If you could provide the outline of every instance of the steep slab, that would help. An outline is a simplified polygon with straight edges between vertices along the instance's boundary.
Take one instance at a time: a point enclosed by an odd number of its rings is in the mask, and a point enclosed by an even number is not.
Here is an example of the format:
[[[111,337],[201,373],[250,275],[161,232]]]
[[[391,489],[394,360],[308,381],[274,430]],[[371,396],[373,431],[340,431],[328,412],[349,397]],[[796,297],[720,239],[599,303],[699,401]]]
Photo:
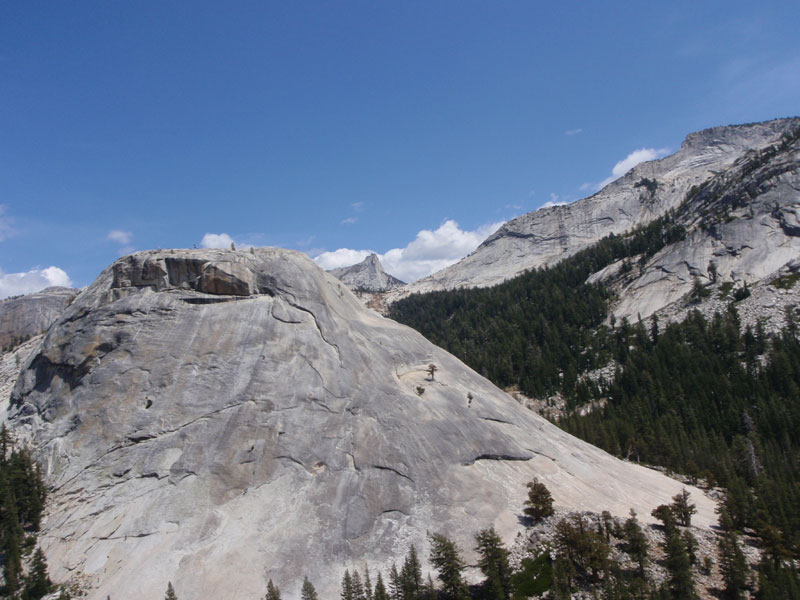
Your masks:
[[[158,597],[171,579],[180,597],[258,598],[264,595],[268,577],[280,584],[287,598],[297,597],[304,574],[309,576],[324,598],[336,595],[343,568],[369,564],[385,568],[413,543],[427,556],[426,531],[440,531],[452,536],[471,557],[474,531],[493,525],[509,541],[517,532],[526,483],[536,476],[548,486],[560,508],[607,510],[624,517],[632,507],[642,516],[680,491],[680,484],[652,470],[625,463],[560,431],[412,330],[366,310],[345,286],[298,252],[262,248],[254,251],[184,250],[141,252],[117,261],[74,301],[23,365],[10,401],[10,426],[29,435],[53,489],[41,537],[54,577],[84,580],[91,599]],[[713,503],[695,490],[698,525],[709,526],[715,519]],[[433,381],[426,371],[430,362],[439,367]]]

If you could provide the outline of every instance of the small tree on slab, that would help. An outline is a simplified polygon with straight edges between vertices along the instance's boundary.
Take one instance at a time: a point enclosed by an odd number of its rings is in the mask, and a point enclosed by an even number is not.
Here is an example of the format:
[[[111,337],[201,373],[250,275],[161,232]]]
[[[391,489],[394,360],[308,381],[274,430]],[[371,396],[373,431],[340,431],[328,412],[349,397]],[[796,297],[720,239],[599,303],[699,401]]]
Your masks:
[[[171,583],[172,582],[168,582],[168,586],[166,591],[165,600],[178,600],[178,598]]]
[[[427,366],[427,371],[430,377],[431,381],[433,381],[435,376],[435,372],[438,371],[438,367],[434,364],[432,363]]]
[[[552,496],[547,487],[536,478],[535,479],[527,484],[528,490],[528,498],[525,503],[524,514],[533,519],[535,524],[554,513]]]

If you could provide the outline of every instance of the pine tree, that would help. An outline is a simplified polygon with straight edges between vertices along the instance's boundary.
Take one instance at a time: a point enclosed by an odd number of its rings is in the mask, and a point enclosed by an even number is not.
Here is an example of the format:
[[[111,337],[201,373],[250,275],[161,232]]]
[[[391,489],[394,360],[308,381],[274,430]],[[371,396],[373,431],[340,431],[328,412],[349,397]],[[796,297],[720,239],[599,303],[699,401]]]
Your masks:
[[[356,600],[353,587],[353,581],[348,569],[346,569],[343,576],[341,587],[341,591],[340,596],[341,600]]]
[[[302,585],[301,592],[301,600],[319,600],[317,593],[314,586],[306,576]]]
[[[382,575],[380,571],[378,571],[377,579],[375,584],[373,598],[375,600],[390,600],[390,598],[383,581]]]
[[[400,572],[401,590],[403,600],[418,600],[422,587],[422,571],[421,566],[415,546],[412,544],[410,548]]]
[[[431,545],[430,562],[438,570],[438,577],[442,584],[440,597],[444,600],[469,600],[469,594],[467,586],[462,575],[465,565],[456,544],[443,535],[431,533],[429,537]]]
[[[352,584],[353,596],[354,600],[366,600],[365,591],[362,583],[361,578],[357,570],[354,570],[351,578]]]
[[[371,582],[368,565],[365,562],[364,569],[364,591],[366,600],[373,600],[374,596],[373,589]]]
[[[393,562],[390,570],[389,581],[389,588],[391,600],[402,600],[402,582],[395,563]]]
[[[168,586],[166,591],[165,600],[178,600],[178,598],[175,592],[171,582],[168,582]]]
[[[50,592],[54,588],[47,572],[47,568],[46,559],[41,549],[37,548],[33,556],[30,571],[25,581],[25,588],[24,597],[28,600],[38,600]]]
[[[623,528],[626,545],[626,551],[637,564],[640,577],[644,578],[648,559],[648,542],[637,520],[635,511],[631,509],[631,517],[626,521]]]
[[[684,487],[681,492],[672,498],[673,502],[670,506],[675,516],[681,525],[688,528],[691,524],[691,516],[697,512],[696,505],[689,503],[690,494]]]
[[[739,600],[744,598],[744,592],[747,587],[747,582],[749,571],[749,566],[739,544],[737,536],[731,520],[727,513],[723,512],[720,518],[720,524],[724,532],[718,542],[720,557],[720,570],[725,586],[723,590],[723,596],[730,600]]]
[[[264,600],[281,600],[281,596],[279,588],[273,584],[273,580],[269,579],[267,587],[267,593]]]
[[[525,502],[525,507],[523,511],[527,516],[531,517],[535,524],[554,513],[552,495],[546,486],[538,481],[535,477],[533,481],[528,483],[528,498]]]
[[[478,565],[486,578],[483,583],[484,599],[489,600],[509,600],[511,593],[511,570],[509,562],[509,552],[504,546],[500,537],[492,527],[481,531],[476,534],[476,551],[479,556]]]
[[[667,519],[664,548],[666,558],[665,563],[669,576],[667,584],[672,596],[677,600],[692,600],[697,598],[694,582],[694,577],[691,566],[691,560],[684,541],[673,519]]]

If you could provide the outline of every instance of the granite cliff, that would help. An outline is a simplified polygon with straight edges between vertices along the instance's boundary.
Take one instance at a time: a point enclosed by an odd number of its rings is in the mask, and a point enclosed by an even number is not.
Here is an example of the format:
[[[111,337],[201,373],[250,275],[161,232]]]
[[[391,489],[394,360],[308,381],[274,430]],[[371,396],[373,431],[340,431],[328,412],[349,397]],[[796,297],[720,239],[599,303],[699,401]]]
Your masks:
[[[5,405],[12,430],[30,440],[52,490],[41,538],[54,578],[81,581],[92,598],[160,597],[170,579],[181,597],[260,598],[271,577],[289,598],[298,597],[303,575],[308,575],[324,597],[335,595],[343,568],[364,565],[384,567],[415,543],[426,554],[426,531],[442,531],[470,550],[474,530],[492,525],[508,540],[522,528],[518,520],[527,482],[536,476],[550,488],[558,508],[604,510],[624,517],[632,507],[642,516],[680,491],[681,484],[654,471],[618,460],[560,431],[414,331],[367,310],[344,285],[300,253],[272,248],[251,251],[181,250],[140,252],[115,262],[68,307],[43,338],[25,349],[18,381]],[[715,522],[713,503],[695,489],[699,527]],[[426,369],[431,362],[439,368],[432,379]]]
[[[76,289],[59,287],[51,287],[39,292],[6,299],[0,302],[0,347],[34,336],[46,331],[49,327],[75,298],[78,293]]]

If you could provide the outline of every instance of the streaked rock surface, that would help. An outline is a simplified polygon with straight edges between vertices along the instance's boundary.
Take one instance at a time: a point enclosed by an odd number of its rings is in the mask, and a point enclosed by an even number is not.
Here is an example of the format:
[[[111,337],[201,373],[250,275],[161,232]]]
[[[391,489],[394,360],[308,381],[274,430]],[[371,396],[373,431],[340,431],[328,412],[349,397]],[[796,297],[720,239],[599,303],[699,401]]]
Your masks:
[[[657,472],[621,461],[558,430],[414,331],[367,310],[344,285],[298,252],[261,248],[251,253],[222,250],[177,250],[142,252],[118,260],[75,300],[25,361],[8,407],[10,426],[30,437],[53,489],[41,539],[56,580],[72,577],[85,582],[91,599],[160,597],[171,579],[180,598],[260,598],[272,577],[287,598],[299,597],[299,585],[307,574],[323,597],[335,597],[344,567],[386,567],[413,543],[427,556],[426,530],[450,534],[471,557],[475,530],[493,525],[509,541],[521,527],[518,517],[526,493],[525,484],[535,476],[546,483],[560,508],[607,510],[624,518],[632,507],[644,518],[678,492],[682,485]],[[713,503],[695,489],[698,524],[707,528],[715,519]],[[433,381],[425,371],[430,362],[439,368]]]

